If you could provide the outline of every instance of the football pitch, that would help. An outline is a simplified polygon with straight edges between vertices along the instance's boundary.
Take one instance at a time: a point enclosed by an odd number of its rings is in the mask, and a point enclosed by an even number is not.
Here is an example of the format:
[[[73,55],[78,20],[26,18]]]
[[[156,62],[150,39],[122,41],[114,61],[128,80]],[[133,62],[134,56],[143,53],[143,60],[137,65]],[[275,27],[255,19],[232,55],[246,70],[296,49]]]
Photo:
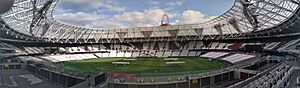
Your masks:
[[[198,73],[211,71],[221,69],[229,66],[230,65],[219,62],[215,61],[210,61],[206,59],[198,58],[178,58],[177,62],[178,61],[182,62],[186,62],[185,63],[181,65],[175,64],[166,64],[167,61],[164,60],[164,58],[139,58],[135,61],[125,61],[126,58],[100,58],[98,59],[94,59],[78,61],[59,63],[57,63],[56,66],[63,69],[67,71],[82,73],[86,73],[107,72],[114,73],[135,74],[145,75],[158,74],[169,74],[180,75],[194,72],[193,73],[197,72]],[[130,64],[125,66],[123,65],[116,65],[111,63],[114,62],[130,62]]]

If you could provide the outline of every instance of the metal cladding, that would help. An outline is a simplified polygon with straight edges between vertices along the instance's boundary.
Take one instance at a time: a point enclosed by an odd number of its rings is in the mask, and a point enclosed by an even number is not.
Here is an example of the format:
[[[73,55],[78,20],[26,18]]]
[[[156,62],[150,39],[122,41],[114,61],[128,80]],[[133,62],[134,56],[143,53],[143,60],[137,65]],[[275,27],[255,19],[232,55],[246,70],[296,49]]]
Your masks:
[[[224,24],[216,24],[214,27],[219,34],[219,35],[223,35],[222,28],[223,25],[224,27]]]
[[[168,30],[168,32],[174,40],[175,38],[176,40],[179,30],[179,29],[176,29],[172,30]]]
[[[142,35],[143,33],[144,38],[148,40],[149,39],[150,39],[153,33],[153,31],[141,31]]]
[[[231,26],[235,29],[237,29],[235,30],[239,33],[243,33],[242,32],[236,20],[237,19],[232,18],[234,19],[231,19],[228,21]]]
[[[243,11],[242,11],[247,20],[249,21],[252,26],[254,31],[257,30],[258,26],[259,28],[259,22],[257,18],[258,15],[256,15],[256,12],[258,8],[257,8],[255,4],[258,4],[254,2],[251,1],[253,0],[240,0],[240,1],[242,5]]]
[[[1,22],[9,28],[4,30],[14,30],[12,31],[7,31],[11,34],[15,36],[29,36],[28,38],[34,37],[45,41],[73,43],[74,42],[90,41],[92,43],[97,42],[95,43],[106,41],[104,42],[109,42],[112,40],[122,40],[129,39],[127,40],[137,41],[136,39],[142,38],[147,40],[152,39],[165,40],[165,38],[180,39],[194,39],[193,35],[194,36],[200,36],[196,38],[203,38],[203,36],[209,36],[210,38],[221,35],[225,37],[228,35],[245,34],[267,30],[271,29],[279,25],[288,22],[286,21],[298,14],[299,6],[300,5],[298,0],[235,0],[235,2],[231,9],[230,9],[222,15],[204,23],[190,24],[175,25],[161,26],[159,25],[151,27],[122,28],[85,28],[67,24],[56,20],[52,17],[52,13],[59,0],[16,0],[11,10],[1,15]],[[123,37],[124,33],[116,33],[118,32],[126,32],[126,37]]]
[[[48,0],[43,4],[41,8],[38,8],[37,5],[38,5],[36,0],[31,1],[32,5],[33,3],[32,14],[33,17],[30,24],[29,33],[33,36],[34,36],[34,32],[33,34],[35,28],[39,26],[37,25],[43,24],[43,23],[42,21],[47,19],[47,16],[46,15],[48,11],[50,8],[50,7],[53,2],[53,0]],[[40,29],[35,29],[38,30]]]
[[[51,25],[48,23],[46,21],[42,27],[42,31],[41,36],[45,35],[45,34],[49,29]]]
[[[121,42],[123,42],[123,41],[125,37],[128,33],[126,32],[116,32]]]
[[[194,30],[197,34],[198,36],[202,36],[204,28],[195,28]]]

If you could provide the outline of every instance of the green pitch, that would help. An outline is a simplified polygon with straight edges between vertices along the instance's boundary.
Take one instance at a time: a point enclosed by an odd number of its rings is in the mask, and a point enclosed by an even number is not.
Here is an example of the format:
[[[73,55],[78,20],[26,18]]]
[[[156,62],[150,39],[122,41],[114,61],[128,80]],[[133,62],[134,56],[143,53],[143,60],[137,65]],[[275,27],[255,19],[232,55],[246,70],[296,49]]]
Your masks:
[[[136,74],[145,75],[152,75],[150,74],[159,75],[159,74],[164,75],[162,74],[169,75],[171,74],[176,75],[180,75],[190,73],[195,73],[211,71],[224,68],[230,65],[214,61],[210,61],[205,59],[197,58],[179,58],[178,62],[179,61],[185,62],[185,64],[181,65],[170,65],[166,64],[163,58],[140,58],[139,57],[137,61],[129,61],[131,65],[122,66],[124,65],[119,65],[115,66],[112,62],[125,62],[124,59],[126,58],[102,58],[100,59],[95,59],[78,61],[61,63],[56,64],[57,66],[58,67],[68,71],[83,73],[107,72],[118,73]]]

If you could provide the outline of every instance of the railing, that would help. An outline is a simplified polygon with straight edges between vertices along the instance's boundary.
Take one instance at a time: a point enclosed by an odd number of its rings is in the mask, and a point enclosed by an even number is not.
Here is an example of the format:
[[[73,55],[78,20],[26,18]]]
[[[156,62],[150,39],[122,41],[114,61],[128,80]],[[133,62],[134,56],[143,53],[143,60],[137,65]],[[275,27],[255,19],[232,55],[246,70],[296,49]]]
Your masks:
[[[150,74],[144,73],[144,76],[142,77],[133,77],[129,78],[121,77],[114,77],[110,76],[109,79],[110,79],[109,82],[112,83],[120,83],[124,84],[129,83],[136,83],[142,79],[150,79],[147,77],[153,78],[150,76],[155,76],[160,78],[163,79],[177,78],[179,79],[171,81],[165,80],[166,81],[160,80],[152,80],[155,81],[161,81],[158,83],[173,83],[187,81],[184,79],[188,77],[189,79],[198,78],[214,75],[220,74],[233,71],[236,69],[246,67],[252,64],[238,64],[240,65],[236,65],[221,69],[213,71],[195,71],[186,72],[170,73],[162,73]],[[148,83],[151,84],[151,82]],[[182,80],[177,80],[180,79]],[[129,80],[126,80],[127,79]]]
[[[257,75],[254,76],[245,80],[235,84],[228,87],[226,88],[240,88],[244,86],[257,79],[264,75],[265,75],[273,70],[278,67],[282,65],[285,65],[284,62],[280,62],[282,63],[277,64],[274,66],[273,66],[262,72],[257,74]]]

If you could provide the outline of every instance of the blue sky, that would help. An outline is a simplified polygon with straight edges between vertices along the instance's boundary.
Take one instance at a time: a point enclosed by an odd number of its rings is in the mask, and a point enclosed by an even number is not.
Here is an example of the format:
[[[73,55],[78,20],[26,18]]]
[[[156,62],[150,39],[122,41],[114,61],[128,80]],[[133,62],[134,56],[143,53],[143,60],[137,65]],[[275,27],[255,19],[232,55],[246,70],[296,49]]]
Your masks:
[[[60,0],[60,2],[56,9],[54,13],[54,18],[55,18],[63,22],[69,23],[69,24],[87,27],[101,28],[120,27],[142,27],[155,26],[159,25],[159,23],[163,14],[168,14],[170,18],[171,24],[183,24],[200,23],[214,18],[222,14],[232,7],[234,0]]]

